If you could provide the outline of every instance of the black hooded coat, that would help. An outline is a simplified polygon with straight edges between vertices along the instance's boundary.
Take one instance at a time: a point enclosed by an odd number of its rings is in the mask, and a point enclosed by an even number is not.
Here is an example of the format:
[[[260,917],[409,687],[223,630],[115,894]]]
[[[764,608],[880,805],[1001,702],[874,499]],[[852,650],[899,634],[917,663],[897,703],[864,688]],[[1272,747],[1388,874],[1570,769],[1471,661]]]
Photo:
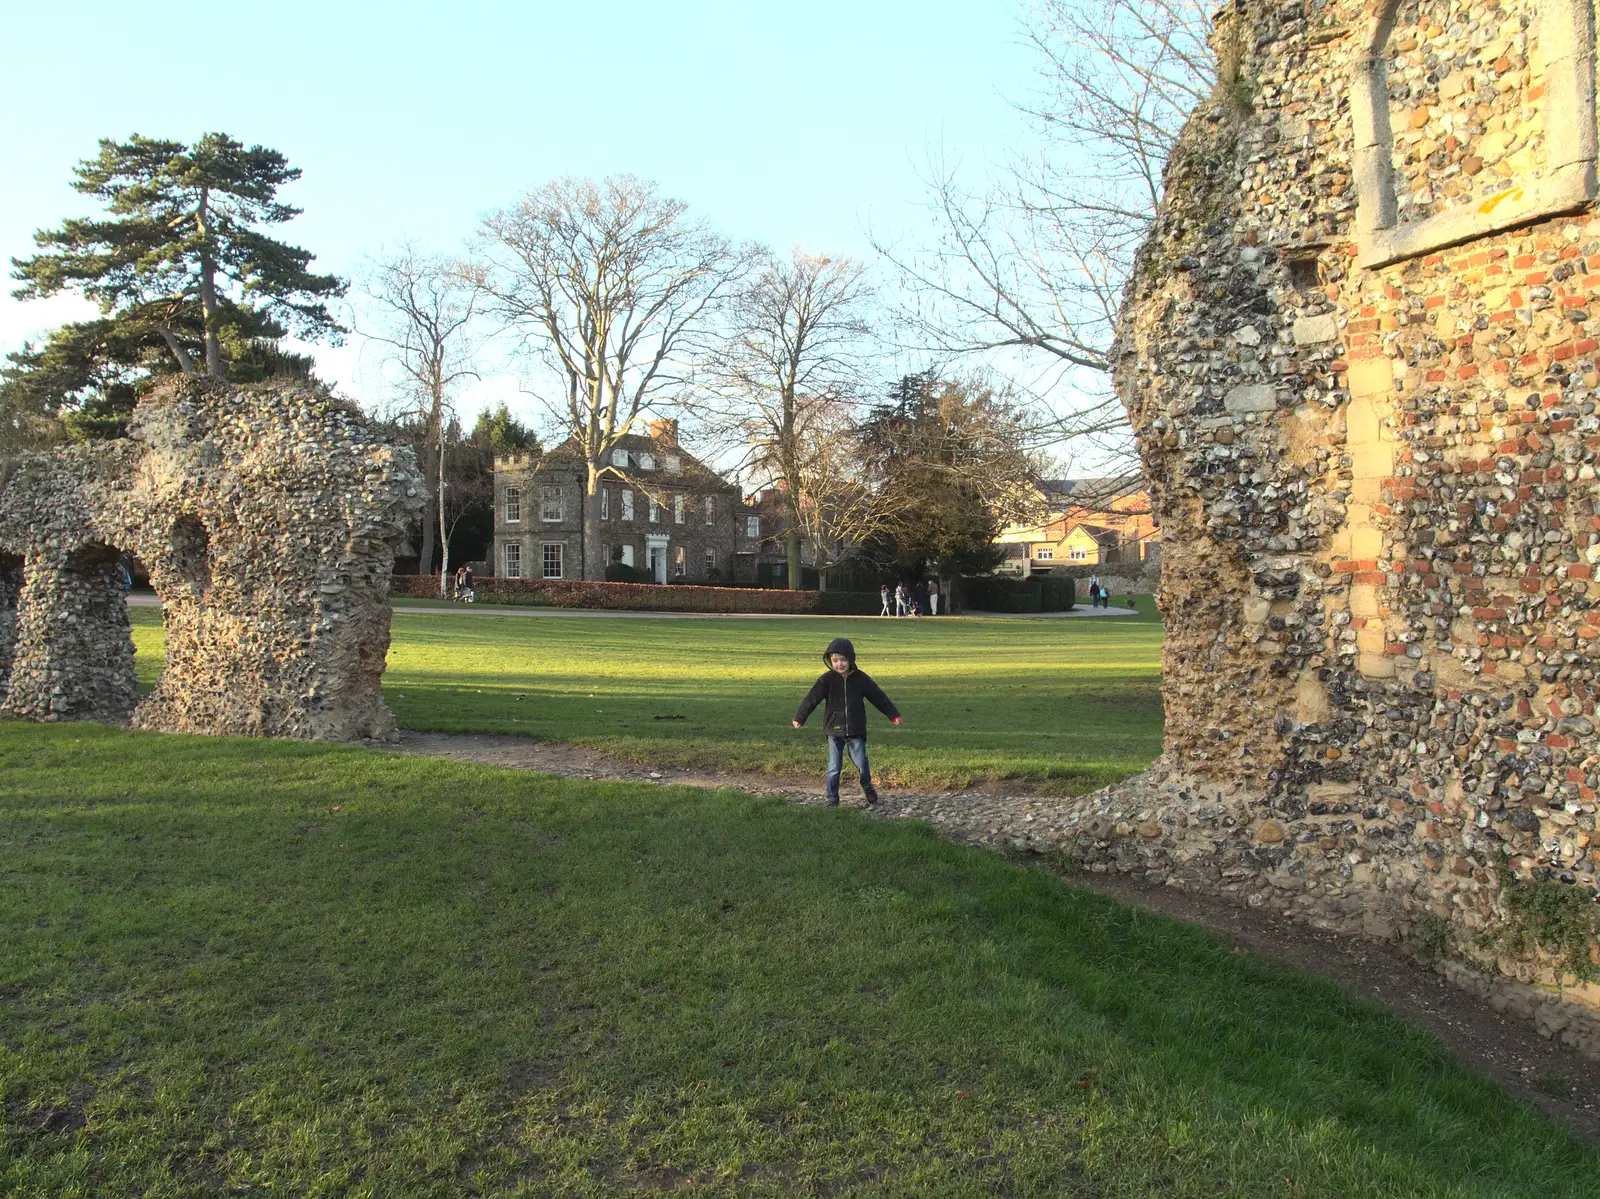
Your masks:
[[[830,667],[814,684],[795,713],[794,720],[803,725],[814,709],[825,701],[824,730],[832,736],[861,737],[866,735],[865,701],[869,701],[892,720],[900,717],[897,708],[870,676],[855,666],[855,651],[849,639],[838,638],[830,642],[822,657]],[[849,660],[851,669],[843,675],[832,669],[830,659],[833,654],[841,654]]]

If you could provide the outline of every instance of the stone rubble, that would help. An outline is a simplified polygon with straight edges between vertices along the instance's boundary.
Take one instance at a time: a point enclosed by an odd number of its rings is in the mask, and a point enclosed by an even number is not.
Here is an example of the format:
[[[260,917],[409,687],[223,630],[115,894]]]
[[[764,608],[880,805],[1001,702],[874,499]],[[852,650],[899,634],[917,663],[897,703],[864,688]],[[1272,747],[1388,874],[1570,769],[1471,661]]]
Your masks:
[[[90,719],[161,731],[346,740],[395,737],[395,723],[378,690],[389,641],[388,589],[395,548],[424,502],[411,452],[379,442],[356,410],[307,385],[278,383],[239,387],[208,379],[184,377],[139,402],[127,438],[19,456],[0,480],[0,716],[38,720]],[[137,704],[133,643],[117,562],[128,554],[144,565],[163,603],[166,664],[153,693]]]

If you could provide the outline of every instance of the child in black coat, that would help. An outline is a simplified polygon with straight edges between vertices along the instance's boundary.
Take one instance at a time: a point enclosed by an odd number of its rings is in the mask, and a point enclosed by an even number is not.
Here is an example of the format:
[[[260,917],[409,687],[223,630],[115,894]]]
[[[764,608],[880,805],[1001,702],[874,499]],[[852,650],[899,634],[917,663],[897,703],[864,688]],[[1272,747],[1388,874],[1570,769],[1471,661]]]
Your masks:
[[[866,748],[865,701],[870,701],[896,725],[902,723],[899,712],[883,691],[867,674],[856,667],[854,647],[848,639],[837,638],[828,645],[822,656],[829,668],[816,682],[802,701],[792,721],[794,728],[799,729],[819,703],[826,701],[824,727],[829,736],[829,754],[826,781],[827,804],[835,807],[839,801],[839,783],[846,751],[858,770],[861,785],[868,805],[876,804],[878,796],[872,784]]]

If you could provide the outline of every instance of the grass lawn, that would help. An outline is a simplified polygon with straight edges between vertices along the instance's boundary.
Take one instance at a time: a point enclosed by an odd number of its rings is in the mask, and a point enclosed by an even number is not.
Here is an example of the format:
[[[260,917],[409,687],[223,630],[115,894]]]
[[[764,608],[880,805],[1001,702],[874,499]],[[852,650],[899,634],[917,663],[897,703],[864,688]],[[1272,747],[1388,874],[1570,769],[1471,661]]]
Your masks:
[[[576,743],[638,761],[788,773],[821,773],[825,755],[820,712],[799,732],[789,726],[795,707],[822,669],[821,650],[834,635],[852,637],[864,668],[882,685],[906,716],[898,729],[869,708],[870,745],[875,774],[892,785],[964,786],[978,779],[1030,778],[1065,794],[1087,792],[1141,768],[1160,751],[1159,651],[1161,630],[1153,615],[1094,619],[660,619],[573,615],[457,616],[409,614],[402,609],[395,616],[384,692],[402,727],[426,731],[512,733]],[[132,610],[141,678],[151,684],[160,668],[160,623],[157,609]]]
[[[726,792],[618,787],[323,746],[141,735],[89,726],[0,725],[0,1079],[4,1108],[0,1196],[25,1197],[598,1195],[689,1188],[725,1195],[1593,1196],[1600,1155],[1452,1061],[1435,1041],[1334,987],[1231,951],[1205,933],[1134,911],[912,826]]]

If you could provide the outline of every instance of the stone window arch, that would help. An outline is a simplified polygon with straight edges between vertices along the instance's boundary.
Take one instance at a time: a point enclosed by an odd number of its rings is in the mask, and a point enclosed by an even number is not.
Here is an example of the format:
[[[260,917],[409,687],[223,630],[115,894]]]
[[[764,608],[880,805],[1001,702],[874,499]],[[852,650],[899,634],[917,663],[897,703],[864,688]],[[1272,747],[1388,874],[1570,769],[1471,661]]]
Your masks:
[[[1401,223],[1392,165],[1395,141],[1390,103],[1388,47],[1403,0],[1377,0],[1358,45],[1352,75],[1351,106],[1354,140],[1352,165],[1357,201],[1357,241],[1360,266],[1377,268],[1538,219],[1587,207],[1596,197],[1595,30],[1591,0],[1527,0],[1538,16],[1546,71],[1543,100],[1545,166],[1542,175],[1522,181],[1511,179],[1495,194],[1446,209],[1410,224]]]

